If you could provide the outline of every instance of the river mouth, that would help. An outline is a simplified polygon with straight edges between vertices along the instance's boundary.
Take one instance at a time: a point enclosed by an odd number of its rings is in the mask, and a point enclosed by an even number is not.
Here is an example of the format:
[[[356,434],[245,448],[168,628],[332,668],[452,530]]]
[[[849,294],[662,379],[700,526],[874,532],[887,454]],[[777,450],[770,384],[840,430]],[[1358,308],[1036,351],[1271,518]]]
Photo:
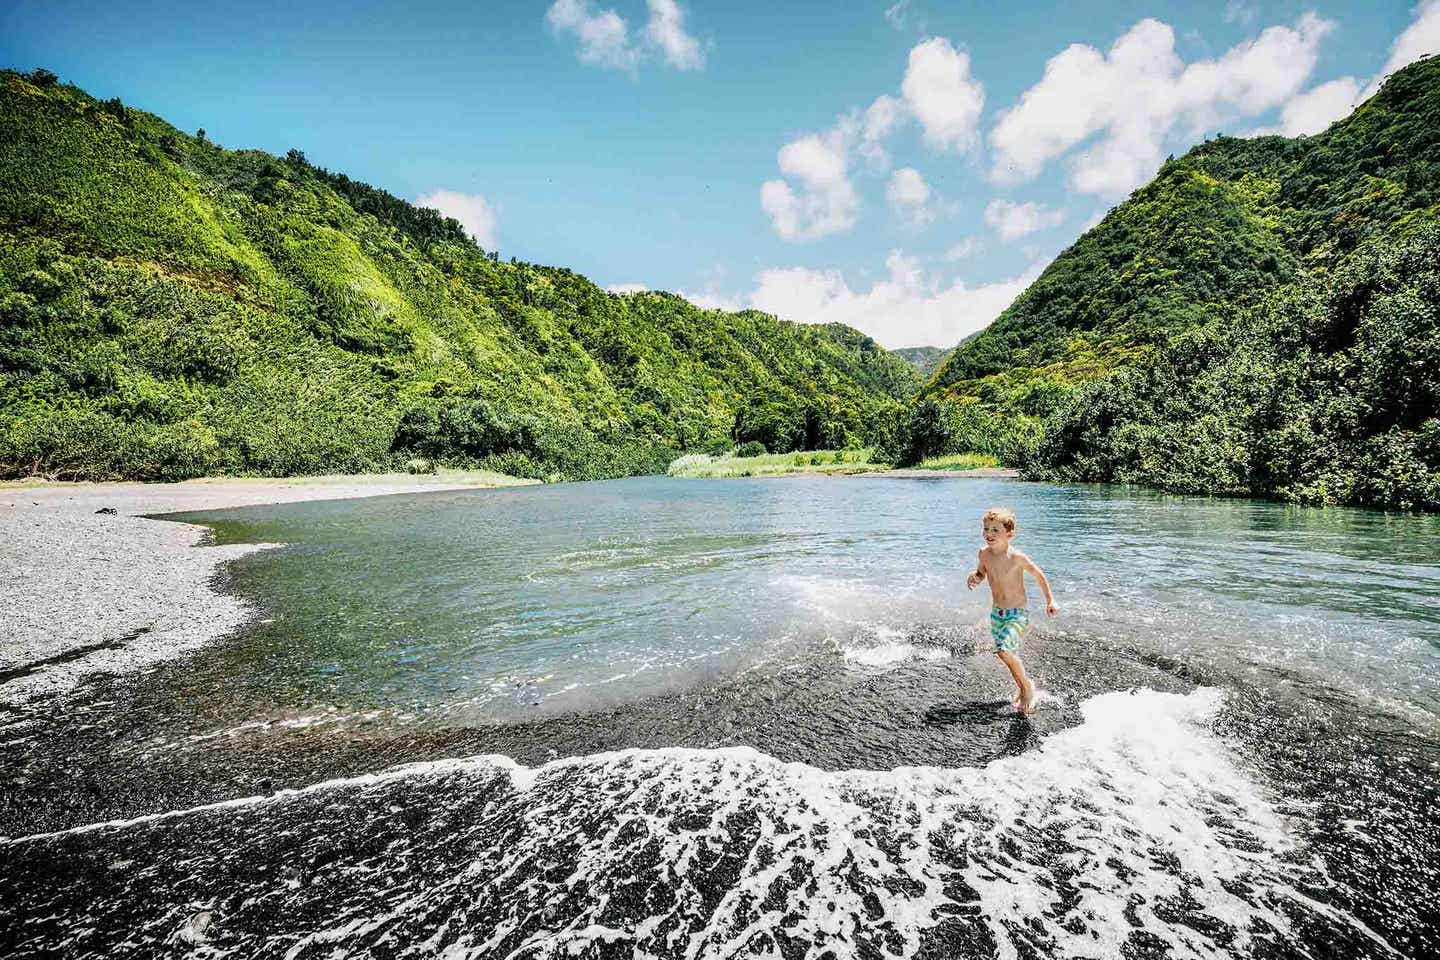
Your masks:
[[[324,683],[284,662],[269,675],[291,683],[262,705],[250,681],[224,685],[234,663],[264,664],[270,634],[246,634],[143,675],[94,680],[59,709],[40,704],[7,725],[5,827],[5,900],[18,905],[4,932],[9,954],[44,956],[63,943],[76,955],[327,955],[332,949],[377,956],[719,956],[759,954],[861,956],[1426,956],[1436,948],[1438,739],[1419,685],[1357,687],[1355,676],[1315,671],[1311,656],[1271,657],[1295,625],[1270,625],[1247,655],[1234,655],[1224,608],[1206,610],[1206,627],[1163,620],[1135,631],[1160,605],[1101,578],[1103,627],[1075,593],[1060,596],[1070,615],[1032,630],[1023,653],[1048,696],[1030,719],[1005,712],[1012,690],[974,610],[936,610],[899,588],[883,599],[904,613],[885,621],[865,591],[867,566],[903,585],[908,570],[873,555],[767,596],[802,596],[783,623],[813,623],[816,601],[840,612],[811,635],[796,630],[650,690],[544,697],[517,685],[479,711],[467,696],[415,711],[414,697]],[[762,538],[730,543],[728,560],[691,532],[709,555],[702,567],[744,571],[776,548]],[[291,609],[273,595],[256,618],[280,621]],[[1428,630],[1423,603],[1396,635]],[[625,592],[600,562],[605,597]],[[1342,648],[1333,662],[1373,663]],[[756,590],[748,574],[731,587]]]

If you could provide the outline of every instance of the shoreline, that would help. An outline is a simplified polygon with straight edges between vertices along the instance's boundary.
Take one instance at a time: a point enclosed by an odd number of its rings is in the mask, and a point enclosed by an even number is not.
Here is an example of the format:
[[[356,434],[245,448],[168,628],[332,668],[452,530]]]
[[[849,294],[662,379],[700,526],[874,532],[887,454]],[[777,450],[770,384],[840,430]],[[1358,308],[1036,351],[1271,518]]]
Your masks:
[[[152,517],[181,511],[521,485],[531,482],[483,471],[450,471],[430,475],[382,474],[279,478],[209,478],[175,483],[10,481],[0,485],[0,619],[8,625],[0,650],[0,704],[17,705],[69,691],[91,674],[138,671],[217,640],[244,622],[251,612],[248,602],[215,588],[227,562],[279,544],[206,545],[209,527]]]
[[[1020,473],[1017,469],[1000,467],[980,467],[962,470],[928,469],[915,467],[913,468],[896,468],[885,471],[879,471],[868,475],[879,477],[904,478],[1005,479],[1019,479]]]
[[[894,468],[875,470],[849,470],[839,467],[832,470],[814,469],[802,471],[780,472],[759,474],[749,477],[694,478],[690,477],[676,477],[681,480],[702,479],[756,479],[822,477],[901,479],[1020,479],[1019,471],[1011,468],[993,467],[984,467],[962,470],[907,468]]]
[[[156,517],[186,511],[523,485],[537,483],[483,471],[447,471],[437,474],[370,474],[277,478],[204,478],[171,483],[0,481],[0,617],[10,629],[0,646],[0,703],[14,706],[70,691],[90,674],[135,672],[218,640],[245,622],[252,612],[249,602],[222,589],[224,568],[229,562],[279,544],[214,545],[205,526]],[[760,477],[1016,478],[1018,472],[1001,468],[857,470],[838,463],[832,469],[766,473]]]

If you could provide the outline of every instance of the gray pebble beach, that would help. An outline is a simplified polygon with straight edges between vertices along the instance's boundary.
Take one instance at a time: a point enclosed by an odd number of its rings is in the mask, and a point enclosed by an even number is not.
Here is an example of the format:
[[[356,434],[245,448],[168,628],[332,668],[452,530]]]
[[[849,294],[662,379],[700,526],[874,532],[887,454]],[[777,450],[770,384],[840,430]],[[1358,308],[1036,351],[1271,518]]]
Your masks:
[[[0,483],[0,702],[16,704],[69,690],[85,675],[136,671],[219,638],[243,622],[248,613],[244,600],[218,592],[211,584],[223,563],[273,544],[203,545],[207,528],[175,521],[147,519],[145,515],[274,503],[351,498],[513,484],[520,482],[497,474],[458,472],[415,476],[400,474],[277,479],[220,479],[167,483]]]

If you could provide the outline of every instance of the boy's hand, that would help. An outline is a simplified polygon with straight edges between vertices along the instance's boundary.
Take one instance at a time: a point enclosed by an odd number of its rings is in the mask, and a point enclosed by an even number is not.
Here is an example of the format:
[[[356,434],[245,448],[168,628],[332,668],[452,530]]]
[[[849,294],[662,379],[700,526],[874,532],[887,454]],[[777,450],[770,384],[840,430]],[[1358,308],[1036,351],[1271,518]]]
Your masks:
[[[982,575],[977,571],[972,571],[967,578],[967,587],[972,590],[976,588],[984,579]]]
[[[1053,617],[1058,615],[1058,606],[1051,600],[1047,605],[1046,612],[1047,610],[1047,615]]]

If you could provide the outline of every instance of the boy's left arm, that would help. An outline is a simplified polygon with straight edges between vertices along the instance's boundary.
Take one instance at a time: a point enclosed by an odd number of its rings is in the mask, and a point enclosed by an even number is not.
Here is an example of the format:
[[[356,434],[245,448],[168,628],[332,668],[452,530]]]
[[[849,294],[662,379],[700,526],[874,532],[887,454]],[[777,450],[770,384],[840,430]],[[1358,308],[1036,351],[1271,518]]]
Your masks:
[[[1042,590],[1047,606],[1047,615],[1054,616],[1058,614],[1058,608],[1054,600],[1048,580],[1042,569],[1027,556],[1022,554],[1021,563],[1023,569],[1027,571],[1036,579]]]

